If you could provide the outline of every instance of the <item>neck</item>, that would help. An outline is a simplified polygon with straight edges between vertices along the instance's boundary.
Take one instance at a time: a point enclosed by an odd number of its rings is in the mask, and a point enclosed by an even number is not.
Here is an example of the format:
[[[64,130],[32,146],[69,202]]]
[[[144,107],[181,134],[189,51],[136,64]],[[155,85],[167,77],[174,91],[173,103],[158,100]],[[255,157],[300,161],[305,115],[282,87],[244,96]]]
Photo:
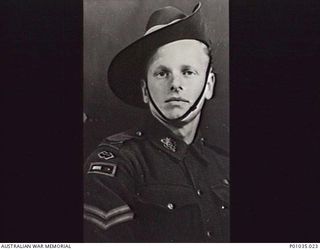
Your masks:
[[[175,135],[182,140],[188,145],[192,143],[195,137],[198,127],[200,119],[200,112],[194,119],[188,122],[189,123],[182,124],[179,126],[174,126],[170,124],[168,124],[164,122],[160,119],[156,117],[157,119],[158,120],[165,126]]]

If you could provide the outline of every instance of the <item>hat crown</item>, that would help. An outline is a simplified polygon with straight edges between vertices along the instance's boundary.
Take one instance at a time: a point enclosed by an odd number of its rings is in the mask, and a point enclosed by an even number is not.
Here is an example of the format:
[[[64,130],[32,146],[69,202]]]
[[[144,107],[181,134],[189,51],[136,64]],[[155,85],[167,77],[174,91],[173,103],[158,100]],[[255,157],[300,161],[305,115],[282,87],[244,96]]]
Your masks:
[[[151,28],[158,25],[163,25],[168,24],[178,19],[181,19],[186,17],[186,15],[179,9],[171,6],[167,6],[167,7],[162,8],[152,13],[150,17],[146,26],[146,31],[147,31]]]

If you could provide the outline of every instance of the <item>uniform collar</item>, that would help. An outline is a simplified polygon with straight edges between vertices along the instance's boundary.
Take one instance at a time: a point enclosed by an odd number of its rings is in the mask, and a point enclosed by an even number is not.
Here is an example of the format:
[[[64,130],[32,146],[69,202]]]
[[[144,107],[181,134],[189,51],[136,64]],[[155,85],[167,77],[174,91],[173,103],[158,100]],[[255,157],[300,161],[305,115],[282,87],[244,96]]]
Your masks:
[[[162,151],[168,154],[178,160],[182,160],[186,155],[188,151],[191,146],[197,148],[203,144],[203,140],[201,136],[200,137],[200,132],[197,132],[195,139],[193,143],[189,145],[175,135],[166,127],[157,120],[153,116],[149,115],[146,120],[145,125],[146,136],[150,140],[152,144]]]

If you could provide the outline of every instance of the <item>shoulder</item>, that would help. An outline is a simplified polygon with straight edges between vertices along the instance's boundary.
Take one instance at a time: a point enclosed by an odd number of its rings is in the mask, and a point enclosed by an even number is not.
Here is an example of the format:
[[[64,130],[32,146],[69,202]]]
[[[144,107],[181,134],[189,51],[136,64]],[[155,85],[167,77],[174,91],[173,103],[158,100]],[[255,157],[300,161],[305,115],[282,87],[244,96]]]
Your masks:
[[[229,152],[223,148],[219,146],[213,144],[207,143],[206,146],[210,148],[212,150],[218,155],[221,157],[228,158],[229,158]]]
[[[144,138],[143,134],[140,129],[135,128],[126,131],[109,136],[104,139],[103,140],[98,146],[98,148],[105,147],[109,147],[119,151],[123,146],[131,142],[133,142],[142,141]]]
[[[85,166],[85,172],[92,171],[96,168],[96,170],[102,169],[107,170],[105,174],[109,174],[112,175],[114,167],[120,163],[125,163],[128,153],[132,152],[137,145],[145,139],[142,133],[139,129],[134,128],[126,131],[109,136],[103,139],[101,143],[97,147],[89,156],[86,161]]]
[[[225,168],[229,168],[230,160],[230,155],[228,151],[220,146],[210,142],[206,141],[205,146],[205,147],[207,150],[208,154],[212,155],[216,161],[217,161]]]

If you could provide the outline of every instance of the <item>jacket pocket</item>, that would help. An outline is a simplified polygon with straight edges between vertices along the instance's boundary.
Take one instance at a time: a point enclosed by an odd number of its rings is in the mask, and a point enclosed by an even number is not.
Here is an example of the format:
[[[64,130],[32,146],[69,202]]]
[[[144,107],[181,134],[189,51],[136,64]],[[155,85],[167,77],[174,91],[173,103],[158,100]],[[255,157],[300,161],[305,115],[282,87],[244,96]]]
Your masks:
[[[137,201],[137,215],[136,217],[140,225],[142,236],[144,238],[149,242],[199,242],[202,238],[202,226],[200,210],[196,197],[192,189],[184,186],[166,185],[150,185],[140,188],[140,189]]]

